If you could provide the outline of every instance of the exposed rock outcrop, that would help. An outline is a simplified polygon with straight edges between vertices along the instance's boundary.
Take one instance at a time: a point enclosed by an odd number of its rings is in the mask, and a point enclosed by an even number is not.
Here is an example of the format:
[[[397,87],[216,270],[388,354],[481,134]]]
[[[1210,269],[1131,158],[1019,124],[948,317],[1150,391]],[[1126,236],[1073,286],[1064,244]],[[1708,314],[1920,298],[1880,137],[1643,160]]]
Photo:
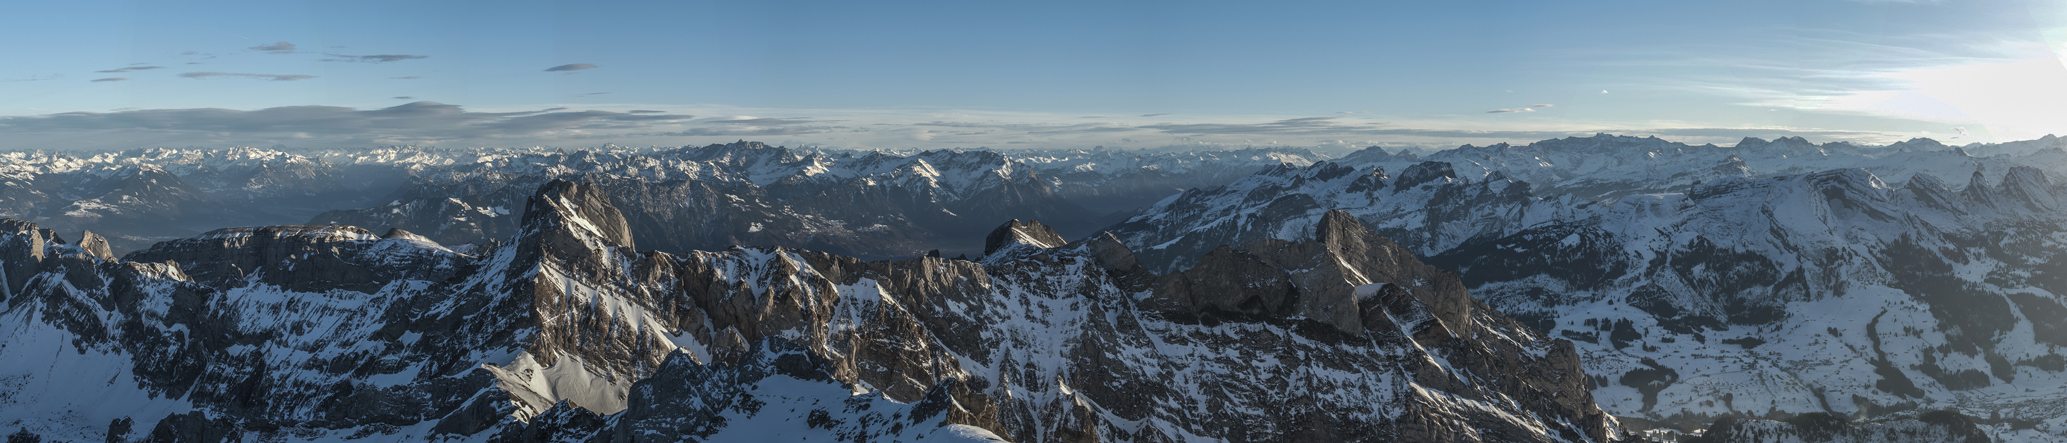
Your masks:
[[[11,358],[54,358],[19,353],[47,337],[76,336],[81,355],[114,359],[94,366],[136,371],[154,393],[141,414],[82,417],[100,426],[122,418],[167,437],[267,432],[313,439],[384,433],[486,435],[495,440],[683,441],[688,440],[1003,438],[1015,441],[1170,441],[1204,436],[1235,441],[1337,441],[1346,436],[1375,441],[1611,441],[1621,437],[1616,424],[1592,404],[1570,343],[1541,336],[1464,295],[1453,276],[1422,264],[1398,246],[1332,214],[1305,240],[1221,248],[1194,269],[1162,277],[1142,267],[1132,251],[1109,235],[1068,243],[1038,222],[1011,222],[997,230],[1004,252],[979,262],[931,257],[879,262],[788,248],[743,248],[678,255],[636,250],[622,213],[592,184],[555,181],[530,197],[521,236],[478,255],[463,255],[399,229],[380,236],[346,226],[289,226],[222,230],[131,254],[131,262],[108,263],[26,222],[0,226],[0,262],[28,276],[7,301],[23,327],[0,332],[0,352]],[[73,399],[0,391],[11,412],[76,407]],[[36,387],[59,380],[31,371],[0,373]],[[55,280],[63,279],[93,303],[77,304]]]
[[[983,253],[987,256],[991,255],[1002,249],[1016,245],[1024,245],[1040,249],[1059,247],[1068,242],[1052,229],[1038,221],[1023,222],[1015,219],[994,230],[986,237]]]

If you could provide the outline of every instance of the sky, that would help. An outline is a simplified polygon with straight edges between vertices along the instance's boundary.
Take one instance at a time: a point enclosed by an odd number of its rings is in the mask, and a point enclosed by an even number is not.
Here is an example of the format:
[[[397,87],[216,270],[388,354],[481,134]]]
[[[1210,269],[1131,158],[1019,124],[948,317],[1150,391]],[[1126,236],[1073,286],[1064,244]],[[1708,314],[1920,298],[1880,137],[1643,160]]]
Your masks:
[[[749,140],[792,146],[875,149],[1224,146],[1431,147],[1530,141],[1600,132],[1729,145],[1746,136],[1882,144],[1922,136],[1956,144],[2020,140],[2067,132],[2067,1],[1930,1],[1228,2],[747,2],[365,1],[173,2],[89,1],[0,3],[0,100],[0,149],[125,149],[147,147],[603,146],[675,146]]]

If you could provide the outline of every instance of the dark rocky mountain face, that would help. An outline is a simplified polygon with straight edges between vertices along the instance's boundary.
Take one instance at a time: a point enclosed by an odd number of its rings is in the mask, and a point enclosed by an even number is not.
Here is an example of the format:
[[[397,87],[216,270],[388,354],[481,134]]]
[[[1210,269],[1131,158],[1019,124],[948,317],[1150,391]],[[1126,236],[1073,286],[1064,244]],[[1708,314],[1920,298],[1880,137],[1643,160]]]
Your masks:
[[[1623,438],[1615,421],[1593,403],[1579,354],[1570,342],[1545,336],[1467,296],[1457,276],[1421,263],[1405,248],[1370,232],[1346,213],[1329,213],[1305,235],[1224,249],[1185,271],[1157,275],[1113,236],[1071,243],[1038,222],[1002,226],[981,262],[930,257],[883,262],[778,246],[676,254],[650,251],[605,186],[552,180],[527,197],[519,230],[508,241],[454,250],[401,230],[380,235],[347,226],[284,226],[220,230],[136,252],[121,262],[26,222],[0,220],[0,266],[7,276],[0,344],[0,373],[0,424],[48,439],[178,441],[461,438],[504,441],[679,441],[854,440],[1169,441],[1203,438],[1261,441],[1610,441]]]
[[[1336,207],[1435,265],[1459,271],[1471,293],[1539,330],[1576,341],[1603,409],[1650,425],[1695,431],[1722,417],[1780,418],[1813,413],[1897,421],[1944,408],[1971,417],[1988,436],[2007,441],[2040,441],[2060,435],[2067,377],[2055,331],[2067,302],[2049,278],[2062,251],[2060,200],[2067,192],[2035,167],[2012,167],[1993,182],[1981,174],[1959,192],[1926,174],[1894,187],[1864,169],[1845,169],[1798,175],[1704,181],[1682,194],[1636,195],[1603,204],[1571,197],[1541,198],[1525,183],[1498,175],[1460,180],[1430,165],[1399,177],[1324,163],[1307,168],[1269,171],[1218,189],[1189,192],[1111,230],[1152,270],[1202,266],[1224,257],[1213,246],[1299,238],[1307,227],[1325,224]]]

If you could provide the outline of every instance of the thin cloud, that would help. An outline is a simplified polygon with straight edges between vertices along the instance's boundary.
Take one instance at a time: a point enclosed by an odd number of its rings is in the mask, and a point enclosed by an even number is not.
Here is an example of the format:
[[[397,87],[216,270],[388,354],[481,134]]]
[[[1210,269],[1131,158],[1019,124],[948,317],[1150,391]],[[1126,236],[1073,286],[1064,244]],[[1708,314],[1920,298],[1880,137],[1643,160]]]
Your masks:
[[[668,111],[652,110],[629,110],[628,113],[635,114],[652,114],[665,113]]]
[[[375,55],[354,55],[328,54],[329,56],[337,58],[325,59],[321,61],[352,62],[383,63],[407,60],[420,59],[428,58],[428,56],[418,55],[385,54]]]
[[[585,70],[598,68],[597,65],[585,63],[576,63],[574,64],[565,64],[545,69],[546,72],[568,72]]]
[[[795,125],[821,122],[816,120],[797,118],[764,118],[745,116],[736,116],[705,121],[708,123],[734,125],[769,126],[790,125]]]
[[[113,82],[130,80],[129,78],[123,77],[109,77],[105,78],[102,78],[90,80],[90,82]]]
[[[719,127],[693,128],[681,131],[667,132],[651,132],[605,135],[604,134],[576,136],[571,138],[587,139],[600,138],[644,137],[687,137],[710,136],[745,137],[814,134],[828,132],[839,128],[831,126],[780,126],[776,127],[747,127],[743,128]]]
[[[1167,115],[1171,115],[1171,113],[1153,113],[1149,114],[1143,114],[1139,117],[1153,117]]]
[[[296,50],[296,45],[288,42],[281,41],[272,44],[268,44],[251,47],[248,49],[277,53],[288,53]]]
[[[174,137],[205,138],[228,136],[255,138],[295,138],[324,137],[357,144],[404,143],[445,140],[522,138],[609,129],[631,129],[689,120],[688,115],[642,115],[605,111],[569,111],[473,112],[456,105],[420,101],[390,107],[365,110],[333,106],[287,106],[246,111],[215,108],[138,110],[115,112],[72,112],[34,116],[0,117],[0,134],[73,134],[99,136],[127,133],[148,133]]]
[[[25,82],[38,81],[55,80],[64,78],[64,74],[51,74],[53,75],[41,76],[36,76],[4,79],[0,79],[0,82]]]
[[[1531,108],[1545,108],[1554,107],[1554,104],[1534,104],[1529,106]]]
[[[1344,127],[1334,124],[1336,117],[1305,117],[1254,124],[1222,124],[1218,123],[1145,125],[1139,127],[1168,133],[1202,135],[1209,134],[1295,134],[1316,133],[1344,129]]]
[[[264,74],[242,73],[210,72],[189,72],[178,75],[185,78],[202,79],[216,77],[235,77],[256,78],[265,79],[273,81],[292,81],[316,78],[318,76],[295,74]]]
[[[1508,113],[1531,112],[1535,112],[1533,107],[1526,107],[1522,108],[1518,108],[1498,109],[1485,112],[1489,113]]]
[[[145,70],[158,69],[162,69],[162,66],[132,66],[117,69],[94,71],[98,73],[122,73]]]
[[[410,80],[423,78],[419,76],[403,76],[401,77],[392,77],[389,79],[395,79]]]
[[[397,96],[391,98],[395,99],[406,100],[412,99],[415,97],[409,96]]]

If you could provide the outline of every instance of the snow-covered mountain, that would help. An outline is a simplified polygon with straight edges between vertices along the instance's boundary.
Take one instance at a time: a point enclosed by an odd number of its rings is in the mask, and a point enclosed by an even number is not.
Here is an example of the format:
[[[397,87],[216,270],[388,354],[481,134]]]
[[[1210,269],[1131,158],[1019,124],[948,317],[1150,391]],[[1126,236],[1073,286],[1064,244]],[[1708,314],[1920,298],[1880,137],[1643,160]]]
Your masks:
[[[398,165],[342,166],[317,157],[265,149],[239,148],[222,150],[152,149],[97,153],[43,152],[0,152],[0,216],[33,221],[60,231],[96,230],[105,233],[117,251],[140,249],[160,240],[190,236],[219,226],[294,223],[324,210],[370,204],[369,194],[376,196],[388,193],[409,173]]]
[[[916,256],[938,248],[948,255],[977,254],[973,246],[996,223],[1017,218],[1054,220],[1056,229],[1079,236],[1180,189],[1213,185],[1286,161],[1305,164],[1321,159],[1310,152],[1283,150],[1164,153],[1108,151],[924,151],[906,155],[881,152],[819,152],[741,142],[656,152],[578,152],[496,157],[419,176],[416,183],[392,196],[388,205],[323,213],[310,221],[406,229],[448,244],[508,236],[518,226],[508,209],[519,206],[530,190],[551,179],[568,178],[599,183],[629,213],[632,229],[655,249],[675,252],[743,245],[780,245],[874,258]]]
[[[341,222],[382,229],[396,226],[450,245],[506,237],[518,226],[512,215],[536,186],[558,177],[606,181],[640,188],[614,194],[630,199],[704,200],[702,206],[646,200],[623,207],[654,214],[635,218],[635,226],[660,249],[676,252],[738,244],[810,247],[872,257],[913,256],[938,247],[963,252],[992,225],[1016,217],[1054,220],[1065,231],[1080,236],[1180,189],[1219,184],[1281,162],[1308,164],[1326,157],[1299,149],[1258,149],[1207,152],[1088,150],[940,150],[905,153],[803,150],[742,143],[676,149],[605,147],[576,151],[542,148],[439,148],[393,147],[369,149],[144,149],[116,152],[0,152],[0,216],[29,220],[66,233],[89,229],[106,235],[115,251],[126,252],[222,226]],[[718,208],[751,214],[734,223],[688,221],[680,212]]]
[[[1525,145],[1463,146],[1422,157],[1409,154],[1394,154],[1375,147],[1347,155],[1335,162],[1359,168],[1377,166],[1389,171],[1400,171],[1422,161],[1448,162],[1460,177],[1478,181],[1495,173],[1532,184],[1538,196],[1571,194],[1584,199],[1603,200],[1627,195],[1668,192],[1683,193],[1698,183],[1729,178],[1795,175],[1842,168],[1861,168],[1892,181],[1920,174],[1960,178],[1978,166],[1989,172],[1990,181],[1998,180],[2012,166],[2032,166],[2055,172],[2067,171],[2067,142],[2055,137],[1996,145],[1947,146],[1931,139],[1914,139],[1887,146],[1864,146],[1841,142],[1817,144],[1796,136],[1769,141],[1748,137],[1733,146],[1692,145],[1660,139],[1599,134],[1594,136],[1545,140]]]
[[[1383,170],[1331,163],[1273,169],[1222,187],[1177,195],[1111,230],[1153,270],[1188,267],[1217,245],[1295,238],[1338,209],[1443,267],[1457,269],[1473,293],[1538,330],[1576,341],[1595,380],[1593,392],[1608,412],[1668,427],[1698,429],[1721,417],[1782,417],[1821,412],[1846,417],[1897,418],[1945,408],[1974,417],[1989,434],[2008,441],[2043,441],[2067,436],[2067,369],[2059,348],[2067,345],[2067,286],[2060,283],[2055,257],[2067,252],[2067,189],[2031,166],[1990,166],[2058,155],[2045,151],[2029,157],[1990,158],[1964,165],[1964,186],[1949,185],[1930,173],[1912,173],[1893,186],[1865,167],[1802,174],[1704,179],[1681,193],[1633,194],[1600,202],[1567,194],[1545,194],[1499,170],[1474,178],[1443,162],[1416,163],[1392,177]],[[1952,168],[1916,162],[1902,172]]]
[[[220,229],[114,258],[96,236],[73,244],[32,223],[0,219],[0,269],[6,276],[0,326],[0,430],[46,441],[293,441],[373,438],[487,441],[1178,441],[1613,441],[1625,438],[1617,422],[1596,405],[1572,342],[1543,335],[1469,297],[1457,276],[1419,262],[1408,249],[1371,233],[1347,213],[1328,212],[1299,237],[1217,249],[1183,272],[1153,273],[1112,236],[1065,244],[1045,224],[1013,221],[998,229],[980,262],[930,257],[878,262],[782,246],[674,254],[638,249],[632,223],[600,185],[554,180],[527,196],[518,231],[504,241],[452,248],[399,229],[382,234],[340,225]]]

